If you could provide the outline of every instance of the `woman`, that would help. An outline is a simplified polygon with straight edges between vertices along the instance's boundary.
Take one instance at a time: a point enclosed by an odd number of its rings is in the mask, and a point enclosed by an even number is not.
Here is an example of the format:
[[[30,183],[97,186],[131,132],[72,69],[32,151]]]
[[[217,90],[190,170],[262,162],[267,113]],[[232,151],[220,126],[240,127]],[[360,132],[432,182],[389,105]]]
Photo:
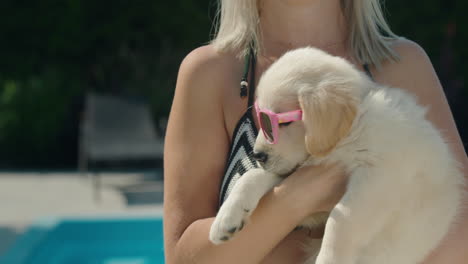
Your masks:
[[[429,106],[427,118],[443,132],[464,168],[468,166],[468,161],[442,89],[430,62],[423,49],[413,42],[399,38],[392,33],[383,19],[378,0],[221,0],[219,30],[212,44],[196,49],[185,58],[180,68],[166,139],[165,162],[165,193],[164,224],[166,256],[167,263],[301,263],[304,257],[302,243],[308,238],[321,236],[320,230],[312,233],[302,230],[292,231],[306,216],[314,212],[331,209],[339,200],[344,191],[346,176],[338,166],[305,168],[297,171],[264,197],[244,228],[233,240],[218,246],[213,245],[208,239],[209,229],[221,202],[228,196],[230,187],[243,172],[254,165],[248,163],[247,151],[252,142],[248,138],[257,133],[250,107],[257,79],[276,59],[289,50],[305,46],[317,47],[334,55],[345,58],[370,75],[376,82],[405,89],[416,95],[421,104]],[[441,245],[427,259],[426,263],[463,263],[468,256],[462,248],[468,241],[468,225],[466,219],[453,227],[453,231]],[[244,60],[251,49],[254,58]],[[242,76],[244,81],[241,90],[238,86]]]

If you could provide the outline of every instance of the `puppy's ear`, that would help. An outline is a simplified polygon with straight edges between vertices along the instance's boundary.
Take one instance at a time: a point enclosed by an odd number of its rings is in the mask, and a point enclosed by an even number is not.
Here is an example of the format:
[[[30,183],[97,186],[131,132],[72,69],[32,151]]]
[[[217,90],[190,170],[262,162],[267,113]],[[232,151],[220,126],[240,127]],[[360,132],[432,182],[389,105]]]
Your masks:
[[[355,119],[357,110],[357,99],[352,93],[351,89],[345,85],[335,85],[331,83],[323,83],[316,87],[305,87],[299,93],[299,102],[303,112],[303,120],[306,132],[306,136],[305,140],[307,150],[312,156],[319,157],[329,154],[335,147],[339,141],[349,133],[354,119]]]

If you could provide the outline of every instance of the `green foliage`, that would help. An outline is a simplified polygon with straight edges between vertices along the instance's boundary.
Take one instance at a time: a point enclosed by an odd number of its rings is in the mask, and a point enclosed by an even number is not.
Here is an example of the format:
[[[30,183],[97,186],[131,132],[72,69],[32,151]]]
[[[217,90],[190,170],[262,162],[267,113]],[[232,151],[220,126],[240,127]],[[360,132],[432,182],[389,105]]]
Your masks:
[[[431,58],[434,63],[438,64],[440,55],[440,51],[444,37],[446,28],[449,23],[454,20],[454,15],[455,9],[453,5],[450,5],[450,1],[426,1],[423,3],[415,1],[392,0],[394,1],[385,1],[386,15],[388,21],[393,31],[398,35],[403,36],[416,42],[422,46]]]
[[[191,49],[209,41],[210,21],[208,1],[193,1],[185,0],[163,1],[136,0],[132,1],[86,0],[2,0],[0,4],[0,100],[0,167],[75,167],[78,123],[84,96],[89,91],[118,94],[134,94],[147,97],[151,103],[155,119],[168,115],[178,67],[184,55]]]
[[[55,156],[60,158],[67,150],[68,144],[64,145],[60,143],[61,134],[70,114],[70,103],[79,90],[77,86],[64,77],[60,71],[49,68],[43,73],[20,80],[0,80],[3,85],[1,90],[0,127],[0,144],[2,148],[0,152],[1,165],[5,166],[14,164],[18,166],[30,164],[56,164],[54,160]]]

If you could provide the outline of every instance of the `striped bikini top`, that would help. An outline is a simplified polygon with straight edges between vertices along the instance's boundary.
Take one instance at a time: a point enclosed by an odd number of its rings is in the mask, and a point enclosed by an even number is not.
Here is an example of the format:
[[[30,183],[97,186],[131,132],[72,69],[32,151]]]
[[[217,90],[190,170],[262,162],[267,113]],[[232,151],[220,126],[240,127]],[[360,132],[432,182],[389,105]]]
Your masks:
[[[229,153],[224,175],[220,188],[219,203],[219,207],[226,200],[238,179],[247,171],[254,168],[258,168],[258,165],[252,156],[254,144],[258,133],[258,130],[254,122],[253,109],[255,89],[255,76],[254,76],[256,60],[252,50],[251,50],[245,58],[245,65],[243,77],[241,81],[240,97],[248,96],[248,108],[235,127]],[[363,67],[368,76],[372,79],[371,73],[367,64],[364,64]],[[249,82],[246,81],[249,76]]]

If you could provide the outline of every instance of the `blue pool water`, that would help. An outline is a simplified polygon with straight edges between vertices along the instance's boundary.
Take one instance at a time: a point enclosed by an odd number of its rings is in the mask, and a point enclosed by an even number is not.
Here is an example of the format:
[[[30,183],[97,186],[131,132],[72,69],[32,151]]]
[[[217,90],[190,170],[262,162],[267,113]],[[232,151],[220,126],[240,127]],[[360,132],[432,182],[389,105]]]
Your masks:
[[[16,242],[12,248],[0,260],[0,264],[160,264],[164,264],[162,222],[160,218],[125,218],[121,219],[77,219],[40,221],[31,226]]]

